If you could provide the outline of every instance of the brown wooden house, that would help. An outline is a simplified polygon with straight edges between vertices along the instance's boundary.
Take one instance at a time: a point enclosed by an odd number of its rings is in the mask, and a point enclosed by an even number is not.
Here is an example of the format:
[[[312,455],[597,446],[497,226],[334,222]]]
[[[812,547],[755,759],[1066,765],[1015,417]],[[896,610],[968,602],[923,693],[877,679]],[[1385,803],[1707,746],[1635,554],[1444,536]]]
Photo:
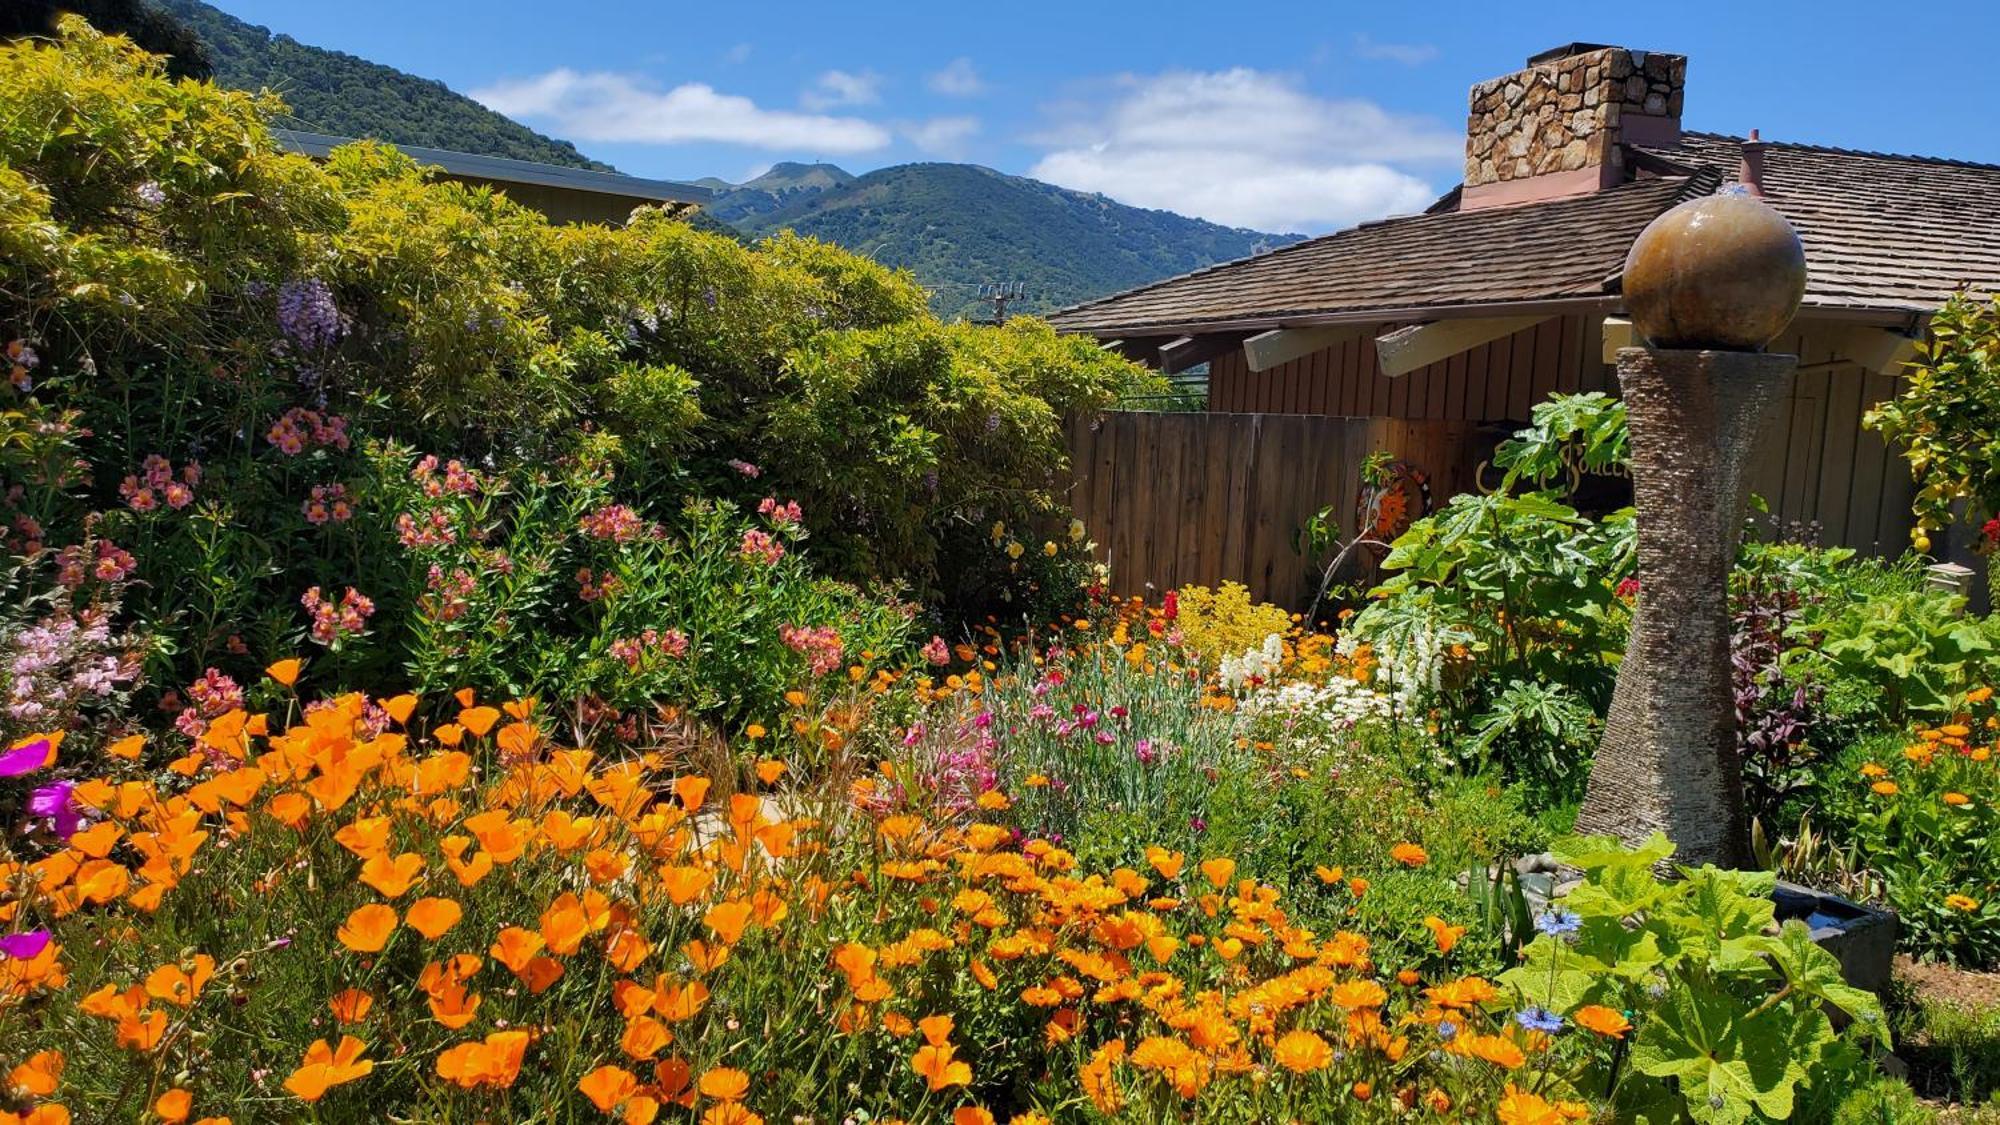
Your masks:
[[[1785,213],[1803,238],[1811,277],[1800,316],[1774,348],[1798,353],[1801,364],[1787,410],[1763,447],[1752,485],[1780,524],[1817,524],[1822,541],[1892,555],[1907,545],[1909,478],[1899,459],[1859,423],[1865,409],[1888,396],[1930,313],[1955,290],[2000,291],[2000,166],[1688,132],[1680,127],[1686,68],[1684,57],[1575,43],[1534,57],[1525,70],[1472,87],[1463,182],[1422,214],[1374,222],[1062,310],[1049,318],[1060,330],[1093,335],[1136,359],[1174,373],[1207,363],[1209,412],[1372,419],[1370,444],[1420,462],[1443,492],[1464,487],[1494,439],[1527,420],[1532,406],[1556,391],[1616,390],[1610,358],[1633,338],[1619,298],[1623,256],[1653,217],[1678,203],[1738,182]],[[1167,565],[1159,552],[1123,551],[1151,585],[1247,576],[1282,601],[1288,595],[1270,543],[1209,564]],[[1110,506],[1126,489],[1090,477],[1090,457],[1078,465],[1080,506],[1119,562]],[[1299,467],[1292,474],[1330,473],[1319,487],[1299,486],[1280,524],[1351,495],[1351,472]],[[1125,479],[1159,481],[1157,463]],[[1245,502],[1267,490],[1253,486],[1234,495]],[[1236,452],[1253,462],[1257,443]],[[1107,471],[1121,458],[1094,458]],[[1206,469],[1182,465],[1186,480]]]

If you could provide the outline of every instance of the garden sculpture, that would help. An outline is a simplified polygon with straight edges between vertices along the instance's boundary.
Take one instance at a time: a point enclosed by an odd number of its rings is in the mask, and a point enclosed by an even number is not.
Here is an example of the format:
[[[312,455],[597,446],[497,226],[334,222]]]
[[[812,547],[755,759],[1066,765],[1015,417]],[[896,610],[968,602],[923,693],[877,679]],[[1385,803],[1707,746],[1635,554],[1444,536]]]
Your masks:
[[[1659,831],[1675,841],[1679,862],[1736,867],[1748,857],[1731,679],[1728,585],[1746,512],[1746,467],[1760,434],[1783,397],[1797,357],[1762,352],[1788,326],[1805,292],[1806,262],[1797,234],[1777,211],[1745,192],[1731,192],[1684,203],[1659,216],[1639,235],[1628,255],[1622,280],[1626,307],[1646,346],[1620,349],[1616,366],[1627,407],[1637,522],[1637,600],[1631,636],[1577,826],[1580,832],[1613,835],[1632,845]]]

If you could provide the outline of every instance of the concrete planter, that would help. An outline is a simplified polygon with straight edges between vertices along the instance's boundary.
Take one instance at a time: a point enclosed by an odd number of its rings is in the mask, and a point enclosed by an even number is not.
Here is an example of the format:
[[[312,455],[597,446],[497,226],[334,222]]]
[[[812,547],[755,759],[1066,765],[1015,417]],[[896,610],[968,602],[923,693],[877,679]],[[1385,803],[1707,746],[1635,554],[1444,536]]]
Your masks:
[[[1897,915],[1892,911],[1865,906],[1837,896],[1820,892],[1780,880],[1774,892],[1777,921],[1801,920],[1809,927],[1813,941],[1836,956],[1848,985],[1879,994],[1889,985],[1898,932]]]

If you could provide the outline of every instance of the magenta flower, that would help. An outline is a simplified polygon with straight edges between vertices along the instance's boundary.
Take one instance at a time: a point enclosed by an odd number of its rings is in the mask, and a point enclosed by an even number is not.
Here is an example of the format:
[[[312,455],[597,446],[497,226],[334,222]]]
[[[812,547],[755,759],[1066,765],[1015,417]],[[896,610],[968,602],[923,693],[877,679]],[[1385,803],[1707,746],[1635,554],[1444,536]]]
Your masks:
[[[65,840],[76,833],[84,824],[83,812],[70,799],[76,783],[65,780],[38,788],[31,793],[27,808],[32,816],[48,818],[56,835]]]
[[[0,936],[0,955],[8,959],[24,961],[31,960],[40,954],[51,942],[51,933],[46,930],[33,930]]]
[[[47,739],[36,739],[0,754],[0,777],[11,777],[20,776],[47,767],[51,755],[51,748]]]

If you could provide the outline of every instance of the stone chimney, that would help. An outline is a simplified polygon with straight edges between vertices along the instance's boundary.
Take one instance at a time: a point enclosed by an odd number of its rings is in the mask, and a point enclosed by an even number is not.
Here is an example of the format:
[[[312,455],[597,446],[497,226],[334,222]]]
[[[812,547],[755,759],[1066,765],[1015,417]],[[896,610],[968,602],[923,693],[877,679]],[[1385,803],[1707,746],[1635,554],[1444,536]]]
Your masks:
[[[1595,44],[1573,43],[1535,55],[1523,71],[1477,84],[1471,89],[1461,210],[1581,195],[1625,180],[1623,144],[1669,144],[1679,138],[1686,65],[1686,57]]]

